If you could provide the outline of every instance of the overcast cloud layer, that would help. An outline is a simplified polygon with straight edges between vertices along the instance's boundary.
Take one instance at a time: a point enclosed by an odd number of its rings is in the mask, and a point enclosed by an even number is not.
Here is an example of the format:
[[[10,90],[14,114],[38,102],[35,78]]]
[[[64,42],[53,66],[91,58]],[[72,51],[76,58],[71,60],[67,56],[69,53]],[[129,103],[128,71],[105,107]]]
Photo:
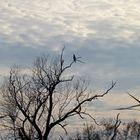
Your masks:
[[[72,60],[72,54],[74,53],[79,56],[81,56],[85,64],[79,64],[74,67],[74,72],[79,75],[87,75],[90,77],[91,85],[95,91],[96,90],[108,88],[108,86],[112,80],[117,82],[116,88],[112,91],[111,96],[108,96],[103,100],[94,104],[95,108],[95,112],[99,115],[97,108],[104,114],[103,110],[122,105],[134,104],[125,92],[128,91],[139,97],[140,85],[140,40],[140,0],[134,0],[81,0],[37,0],[33,1],[29,0],[0,0],[0,71],[1,75],[5,74],[10,66],[14,64],[30,65],[35,57],[45,52],[53,55],[58,53],[64,45],[66,46],[65,55],[68,60]],[[129,114],[122,112],[124,118]]]

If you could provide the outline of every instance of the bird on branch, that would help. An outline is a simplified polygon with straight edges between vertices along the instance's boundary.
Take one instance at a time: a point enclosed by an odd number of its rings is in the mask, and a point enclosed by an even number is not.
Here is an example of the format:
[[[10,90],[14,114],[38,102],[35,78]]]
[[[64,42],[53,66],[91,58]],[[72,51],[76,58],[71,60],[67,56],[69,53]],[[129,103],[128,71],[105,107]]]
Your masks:
[[[81,57],[76,57],[74,53],[73,56],[73,60],[76,64],[77,60],[78,62],[85,63],[83,61],[79,60]]]
[[[75,54],[73,54],[73,60],[75,63],[77,59],[76,58]]]

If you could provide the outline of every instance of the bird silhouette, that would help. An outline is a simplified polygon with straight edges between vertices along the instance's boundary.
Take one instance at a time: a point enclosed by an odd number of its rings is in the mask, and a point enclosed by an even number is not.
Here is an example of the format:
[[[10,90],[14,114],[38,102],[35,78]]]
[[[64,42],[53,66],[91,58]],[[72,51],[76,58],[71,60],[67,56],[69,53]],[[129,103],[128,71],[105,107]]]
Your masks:
[[[76,57],[74,53],[73,56],[73,61],[76,62]]]

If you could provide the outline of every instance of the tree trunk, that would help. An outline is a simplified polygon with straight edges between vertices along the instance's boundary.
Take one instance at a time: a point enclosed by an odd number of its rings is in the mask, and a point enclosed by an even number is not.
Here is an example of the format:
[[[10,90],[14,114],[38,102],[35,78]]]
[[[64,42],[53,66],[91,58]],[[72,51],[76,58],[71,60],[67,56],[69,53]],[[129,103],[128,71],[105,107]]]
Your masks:
[[[50,131],[49,129],[48,131],[46,131],[44,135],[43,140],[48,140],[49,135]]]

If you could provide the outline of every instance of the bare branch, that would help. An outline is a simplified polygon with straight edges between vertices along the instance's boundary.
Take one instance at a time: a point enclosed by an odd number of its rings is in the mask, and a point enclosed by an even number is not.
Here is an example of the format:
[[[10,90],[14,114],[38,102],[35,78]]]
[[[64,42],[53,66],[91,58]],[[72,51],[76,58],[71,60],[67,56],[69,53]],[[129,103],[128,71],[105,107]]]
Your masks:
[[[99,98],[97,97],[102,97],[108,93],[115,85],[117,83],[112,83],[111,87],[105,92],[106,93],[96,95],[89,98],[87,98],[84,100],[80,102],[79,103],[76,107],[73,108],[60,118],[56,121],[52,123],[51,124],[52,129],[55,125],[56,125],[62,122],[66,119],[72,116],[78,115],[77,114],[77,109],[79,109],[84,103],[89,102],[90,102],[94,99]]]
[[[120,115],[118,112],[117,116],[116,121],[114,125],[114,129],[113,127],[114,131],[113,129],[113,135],[110,140],[115,140],[115,138],[117,134],[118,127],[120,126],[121,122],[119,119],[119,115]]]
[[[128,93],[128,95],[134,99],[139,103],[140,103],[140,100],[139,100],[135,97],[132,95]]]
[[[128,93],[128,95],[138,102],[139,104],[130,106],[128,107],[117,108],[116,110],[135,110],[132,108],[139,107],[140,106],[140,100],[139,100],[135,97],[132,95]]]

